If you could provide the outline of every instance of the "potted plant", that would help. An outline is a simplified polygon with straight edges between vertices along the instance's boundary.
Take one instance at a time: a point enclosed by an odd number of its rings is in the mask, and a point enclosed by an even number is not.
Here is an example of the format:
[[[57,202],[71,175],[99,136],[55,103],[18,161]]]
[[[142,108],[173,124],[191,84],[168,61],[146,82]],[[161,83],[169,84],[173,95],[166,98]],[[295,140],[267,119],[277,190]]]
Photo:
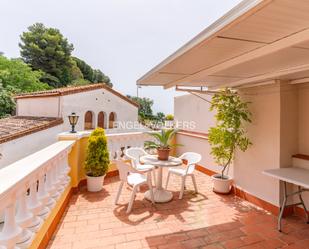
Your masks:
[[[105,135],[104,129],[100,128],[96,128],[91,134],[88,141],[87,153],[84,170],[85,170],[87,181],[87,187],[88,191],[92,192],[96,192],[102,190],[105,176],[109,166],[110,161],[109,160],[109,153],[107,147],[107,139]]]
[[[168,160],[170,152],[170,151],[172,147],[181,146],[180,144],[172,144],[172,140],[175,135],[177,131],[178,130],[172,129],[165,130],[163,129],[159,132],[155,132],[147,133],[151,136],[155,138],[156,142],[152,141],[145,141],[144,145],[145,149],[151,149],[155,148],[157,151],[159,161],[160,160],[164,161]]]
[[[208,139],[211,146],[211,153],[218,164],[222,166],[222,170],[220,174],[216,174],[212,176],[214,192],[223,193],[229,193],[232,185],[232,179],[226,173],[226,172],[233,160],[235,151],[239,149],[244,152],[252,144],[246,135],[245,124],[251,121],[251,113],[248,108],[249,102],[243,101],[237,93],[237,92],[230,89],[224,89],[212,97],[210,111],[216,111],[216,126],[209,129]]]

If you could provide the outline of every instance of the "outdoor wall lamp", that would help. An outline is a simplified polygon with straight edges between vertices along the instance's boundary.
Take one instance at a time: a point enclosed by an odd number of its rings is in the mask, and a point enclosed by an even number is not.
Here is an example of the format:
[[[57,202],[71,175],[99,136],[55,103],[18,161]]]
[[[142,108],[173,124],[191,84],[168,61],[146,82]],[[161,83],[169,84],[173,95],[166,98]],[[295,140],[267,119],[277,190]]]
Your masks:
[[[72,127],[71,131],[69,132],[72,133],[76,133],[75,129],[75,125],[77,124],[79,117],[75,112],[73,112],[67,117],[69,118],[69,122]]]

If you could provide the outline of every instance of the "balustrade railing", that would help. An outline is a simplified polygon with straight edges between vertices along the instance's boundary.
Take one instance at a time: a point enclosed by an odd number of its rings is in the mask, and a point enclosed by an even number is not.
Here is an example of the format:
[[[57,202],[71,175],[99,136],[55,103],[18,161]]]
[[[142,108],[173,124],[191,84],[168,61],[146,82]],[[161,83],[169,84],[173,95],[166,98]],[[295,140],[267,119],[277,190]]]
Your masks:
[[[132,133],[128,133],[108,134],[106,135],[108,140],[108,147],[110,155],[110,160],[123,158],[125,149],[132,147],[138,147],[143,148],[144,146],[144,142],[147,141],[153,141],[153,137],[148,134],[149,133],[141,132],[130,132]]]
[[[70,168],[68,164],[68,154],[75,141],[59,141],[33,154],[10,165],[0,170],[0,214],[3,214],[3,220],[0,225],[0,248],[4,249],[28,248],[30,245],[36,233],[50,213],[61,194],[70,183],[70,178],[68,175]]]

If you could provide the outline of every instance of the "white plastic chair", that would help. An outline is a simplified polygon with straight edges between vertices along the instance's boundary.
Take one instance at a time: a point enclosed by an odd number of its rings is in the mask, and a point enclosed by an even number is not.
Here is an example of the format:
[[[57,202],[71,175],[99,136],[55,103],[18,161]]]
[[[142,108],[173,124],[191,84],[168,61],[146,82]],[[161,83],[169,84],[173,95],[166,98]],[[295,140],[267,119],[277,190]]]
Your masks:
[[[147,164],[141,164],[140,161],[140,157],[147,155],[149,154],[144,150],[142,148],[136,147],[132,147],[125,150],[125,156],[131,160],[131,163],[134,169],[141,171],[145,170],[152,169],[153,179],[154,183],[156,182],[155,175],[155,166]]]
[[[139,187],[142,185],[147,184],[149,188],[151,196],[151,200],[154,205],[154,198],[152,185],[151,178],[151,173],[152,169],[137,170],[130,165],[130,163],[128,163],[122,160],[116,160],[113,162],[115,162],[119,171],[119,176],[121,181],[117,194],[115,201],[115,205],[117,205],[119,200],[119,199],[124,183],[128,183],[133,189],[129,203],[126,212],[127,214],[131,212],[133,204],[136,194],[139,190]]]
[[[165,189],[167,189],[168,184],[170,176],[170,174],[174,174],[180,176],[182,179],[181,188],[179,196],[179,199],[182,199],[185,187],[186,176],[191,176],[194,186],[196,194],[198,191],[195,177],[193,173],[195,169],[195,165],[201,160],[201,155],[197,153],[193,152],[187,152],[178,157],[181,159],[185,159],[187,162],[186,168],[169,168],[166,184]]]

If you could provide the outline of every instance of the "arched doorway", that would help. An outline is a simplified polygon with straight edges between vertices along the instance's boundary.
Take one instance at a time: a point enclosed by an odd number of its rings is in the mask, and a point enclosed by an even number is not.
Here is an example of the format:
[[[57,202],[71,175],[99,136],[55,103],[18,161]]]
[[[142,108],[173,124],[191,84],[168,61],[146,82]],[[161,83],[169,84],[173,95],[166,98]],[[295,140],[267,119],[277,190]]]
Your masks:
[[[84,124],[84,128],[85,130],[94,129],[93,124],[93,113],[92,111],[88,111],[85,113]]]
[[[98,119],[97,126],[101,128],[106,128],[105,121],[105,113],[102,111],[98,113]]]
[[[109,115],[109,128],[115,128],[116,114],[115,112],[111,112]]]

